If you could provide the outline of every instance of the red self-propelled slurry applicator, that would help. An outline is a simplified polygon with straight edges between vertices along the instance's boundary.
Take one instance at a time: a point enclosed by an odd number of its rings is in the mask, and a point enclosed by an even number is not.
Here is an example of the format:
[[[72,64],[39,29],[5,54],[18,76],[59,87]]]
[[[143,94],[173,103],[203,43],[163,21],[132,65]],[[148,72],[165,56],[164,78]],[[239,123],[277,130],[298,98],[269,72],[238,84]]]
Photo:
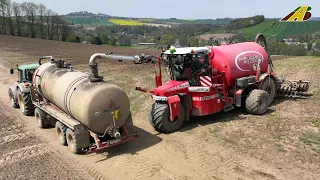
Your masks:
[[[152,90],[147,90],[137,86],[136,90],[151,93],[154,100],[150,113],[149,121],[156,131],[164,133],[170,133],[179,130],[185,121],[188,121],[190,116],[204,116],[209,115],[223,111],[226,112],[238,107],[245,107],[248,112],[255,115],[261,115],[265,113],[276,96],[283,96],[298,97],[309,90],[309,81],[289,81],[278,77],[274,71],[272,61],[266,50],[266,39],[262,34],[258,34],[253,42],[247,42],[232,44],[223,44],[219,46],[203,47],[198,47],[172,48],[170,50],[164,51],[158,59],[158,64],[159,68],[156,73],[156,88]],[[162,85],[161,62],[166,62],[168,73],[170,80]]]

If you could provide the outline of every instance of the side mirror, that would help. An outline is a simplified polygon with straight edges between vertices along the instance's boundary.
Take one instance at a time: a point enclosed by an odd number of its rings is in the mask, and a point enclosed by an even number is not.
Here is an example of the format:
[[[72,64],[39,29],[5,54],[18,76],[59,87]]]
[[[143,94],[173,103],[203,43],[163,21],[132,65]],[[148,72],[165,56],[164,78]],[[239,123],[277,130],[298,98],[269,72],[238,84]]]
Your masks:
[[[10,70],[10,74],[14,74],[14,70],[11,68]]]

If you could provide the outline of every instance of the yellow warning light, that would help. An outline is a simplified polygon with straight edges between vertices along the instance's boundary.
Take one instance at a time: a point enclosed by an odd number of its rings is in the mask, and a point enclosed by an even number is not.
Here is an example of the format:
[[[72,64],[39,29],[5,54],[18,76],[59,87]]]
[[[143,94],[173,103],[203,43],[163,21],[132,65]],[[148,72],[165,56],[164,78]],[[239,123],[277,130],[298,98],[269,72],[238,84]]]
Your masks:
[[[192,53],[196,52],[192,49],[191,52]]]

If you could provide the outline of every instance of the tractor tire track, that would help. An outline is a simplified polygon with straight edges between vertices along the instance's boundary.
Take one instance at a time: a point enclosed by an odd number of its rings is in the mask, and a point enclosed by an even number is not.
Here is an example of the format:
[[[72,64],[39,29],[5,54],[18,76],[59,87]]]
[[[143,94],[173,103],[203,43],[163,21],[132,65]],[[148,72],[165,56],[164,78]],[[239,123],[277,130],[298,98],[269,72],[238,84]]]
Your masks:
[[[31,136],[32,136],[32,133],[30,132],[25,132],[27,133],[22,133],[6,136],[1,138],[0,141],[0,145],[11,142],[19,140],[22,140]]]
[[[4,166],[26,159],[43,154],[49,151],[49,149],[47,146],[47,144],[39,144],[31,146],[30,146],[16,150],[12,152],[4,154],[0,159],[0,169]]]
[[[24,126],[21,124],[16,124],[18,125],[14,125],[7,127],[1,128],[0,131],[0,137],[2,137],[2,136],[16,133],[21,132],[21,128]]]

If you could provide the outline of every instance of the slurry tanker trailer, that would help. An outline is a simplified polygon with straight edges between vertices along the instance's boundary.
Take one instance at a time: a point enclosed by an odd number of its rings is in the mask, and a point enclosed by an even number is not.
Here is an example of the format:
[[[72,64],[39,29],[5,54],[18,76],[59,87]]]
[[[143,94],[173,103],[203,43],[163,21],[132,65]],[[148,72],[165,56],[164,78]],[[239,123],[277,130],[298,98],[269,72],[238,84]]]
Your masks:
[[[73,153],[77,154],[85,152],[90,153],[130,141],[138,137],[139,135],[134,128],[131,115],[129,98],[123,89],[114,84],[106,82],[99,75],[96,60],[102,58],[115,59],[120,61],[125,60],[131,60],[138,64],[152,61],[149,55],[133,56],[122,56],[118,55],[97,53],[91,56],[89,63],[90,70],[90,74],[83,73],[72,68],[72,65],[62,60],[56,60],[51,56],[45,56],[40,58],[37,64],[32,64],[17,66],[18,74],[18,84],[9,87],[9,96],[11,101],[12,107],[21,109],[22,113],[27,116],[34,115],[38,122],[40,128],[55,127],[59,141],[63,145],[67,145]],[[50,62],[42,63],[43,59],[50,59]],[[14,70],[9,70],[13,74]]]

